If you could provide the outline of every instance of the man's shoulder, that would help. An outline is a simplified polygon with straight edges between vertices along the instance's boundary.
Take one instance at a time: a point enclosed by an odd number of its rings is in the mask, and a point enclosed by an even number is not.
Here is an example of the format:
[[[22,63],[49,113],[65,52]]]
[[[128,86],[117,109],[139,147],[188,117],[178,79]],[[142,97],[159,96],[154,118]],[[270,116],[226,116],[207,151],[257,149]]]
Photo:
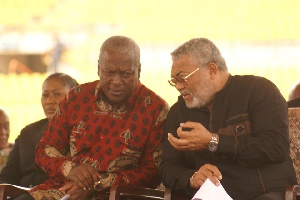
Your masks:
[[[300,107],[300,97],[298,97],[298,98],[290,100],[287,102],[289,108],[290,107]]]
[[[38,127],[42,127],[46,125],[48,123],[48,119],[46,118],[40,120],[27,125],[22,129],[23,131],[35,129]]]
[[[157,93],[150,89],[146,86],[142,84],[142,90],[145,95],[146,93],[146,96],[149,96],[155,100],[155,101],[165,103],[163,104],[167,104],[166,100],[159,95]]]
[[[229,85],[234,86],[233,88],[237,89],[237,88],[241,89],[245,89],[246,88],[250,90],[258,90],[256,89],[261,90],[265,88],[272,89],[277,88],[277,87],[274,82],[264,77],[253,75],[236,75],[232,77]]]
[[[92,82],[87,82],[79,85],[73,88],[69,91],[69,96],[70,94],[73,95],[81,95],[94,94],[95,88],[96,90],[98,83],[99,85],[99,80],[96,80]]]
[[[231,78],[235,81],[248,82],[256,81],[263,82],[271,82],[270,80],[264,77],[253,75],[235,75]]]

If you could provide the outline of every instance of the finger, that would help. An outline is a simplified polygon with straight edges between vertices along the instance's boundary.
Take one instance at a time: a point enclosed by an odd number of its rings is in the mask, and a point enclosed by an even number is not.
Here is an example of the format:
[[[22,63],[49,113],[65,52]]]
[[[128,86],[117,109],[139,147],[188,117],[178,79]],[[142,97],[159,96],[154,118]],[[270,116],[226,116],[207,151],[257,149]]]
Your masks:
[[[177,142],[171,139],[169,141],[172,146],[176,149],[179,150],[183,150],[184,148],[180,146],[176,143]]]
[[[173,147],[176,148],[177,147],[177,143],[178,139],[174,137],[171,133],[168,133],[168,140]]]
[[[91,199],[89,198],[90,194],[88,191],[75,191],[77,192],[70,197],[73,197],[68,200],[72,200],[87,199]]]
[[[82,193],[84,191],[78,186],[80,185],[74,184],[72,188],[68,191],[68,195],[69,193],[71,197],[72,196],[74,199],[74,195]]]
[[[174,145],[178,147],[183,146],[187,146],[188,142],[188,140],[184,139],[179,139],[175,137],[170,133],[168,133],[168,139],[172,145],[173,147]]]
[[[81,180],[83,179],[79,179],[75,182],[82,190],[86,190],[86,187],[82,181]]]
[[[185,139],[191,137],[191,133],[192,129],[188,129],[181,127],[180,126],[177,130],[177,134],[180,139]]]
[[[196,173],[190,178],[190,183],[191,187],[193,187],[195,189],[199,189],[202,185],[206,179],[206,177],[200,174]]]
[[[204,166],[208,169],[207,170],[211,172],[213,174],[210,176],[214,176],[217,177],[220,181],[222,179],[222,175],[218,168],[216,166],[208,164],[207,164]]]
[[[91,181],[90,185],[92,185],[96,182],[98,182],[101,178],[101,176],[97,170],[92,167],[90,167],[88,168],[91,179]]]
[[[91,188],[91,187],[93,184],[94,183],[92,174],[90,173],[90,169],[88,168],[93,168],[88,164],[82,164],[78,170],[80,170],[80,171],[77,176],[79,180],[77,181],[79,182],[75,182],[84,190],[92,189]]]
[[[71,189],[74,184],[74,183],[70,181],[71,182],[69,182],[65,184],[60,188],[58,189],[61,191],[65,193],[69,190]]]
[[[81,188],[84,190],[88,190],[91,189],[91,185],[93,185],[94,181],[93,183],[93,179],[89,172],[84,172],[82,177],[80,179],[81,184],[85,187]]]
[[[84,184],[85,188],[85,190],[91,190],[91,187],[93,184],[94,183],[92,175],[88,174],[90,175],[83,175],[85,176],[85,180],[83,184]]]
[[[220,181],[218,180],[216,176],[213,176],[209,177],[209,180],[214,184],[217,186],[221,185],[220,184]]]
[[[194,177],[194,180],[198,182],[204,183],[204,181],[208,178],[207,174],[203,173],[204,172],[200,173],[201,172],[197,173]]]
[[[85,187],[88,187],[87,183],[84,182],[86,181],[84,176],[85,175],[83,175],[81,170],[77,170],[76,173],[76,175],[72,177],[74,182],[75,182],[75,184],[79,186],[82,190],[86,190],[87,188]]]
[[[184,123],[180,123],[180,127],[184,128],[188,128],[192,129],[196,128],[199,124],[198,122],[192,122],[188,121]]]

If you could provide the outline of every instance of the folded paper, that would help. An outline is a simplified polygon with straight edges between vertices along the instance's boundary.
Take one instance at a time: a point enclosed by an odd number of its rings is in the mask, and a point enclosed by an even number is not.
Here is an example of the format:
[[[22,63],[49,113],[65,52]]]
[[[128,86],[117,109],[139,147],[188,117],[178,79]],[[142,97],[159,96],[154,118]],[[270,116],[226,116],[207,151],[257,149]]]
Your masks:
[[[221,200],[219,199],[226,200],[232,200],[232,199],[227,193],[223,187],[222,185],[217,186],[212,183],[209,179],[206,179],[206,181],[204,183],[197,192],[192,199],[193,200]]]

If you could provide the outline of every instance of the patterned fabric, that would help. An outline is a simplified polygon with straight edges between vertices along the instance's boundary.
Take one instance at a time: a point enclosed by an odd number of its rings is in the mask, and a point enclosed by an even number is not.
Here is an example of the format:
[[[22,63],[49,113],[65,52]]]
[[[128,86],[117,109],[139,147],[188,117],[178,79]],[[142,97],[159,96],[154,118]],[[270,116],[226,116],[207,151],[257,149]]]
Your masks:
[[[290,155],[293,161],[293,165],[295,170],[298,184],[300,184],[300,108],[290,108],[288,109],[289,119],[289,123],[290,143]]]
[[[33,189],[30,193],[36,199],[48,198],[59,199],[64,195],[58,189],[67,181],[70,170],[75,166],[81,163],[88,163],[93,167],[99,171],[103,178],[102,182],[104,188],[109,188],[113,183],[120,184],[156,188],[160,182],[157,168],[160,162],[161,148],[161,141],[163,137],[163,127],[165,118],[169,108],[166,102],[139,82],[136,89],[124,104],[116,107],[111,106],[101,94],[101,89],[99,81],[84,84],[72,89],[62,101],[36,149],[36,162],[42,169],[48,173],[51,179]],[[100,194],[95,194],[100,198],[104,191]]]

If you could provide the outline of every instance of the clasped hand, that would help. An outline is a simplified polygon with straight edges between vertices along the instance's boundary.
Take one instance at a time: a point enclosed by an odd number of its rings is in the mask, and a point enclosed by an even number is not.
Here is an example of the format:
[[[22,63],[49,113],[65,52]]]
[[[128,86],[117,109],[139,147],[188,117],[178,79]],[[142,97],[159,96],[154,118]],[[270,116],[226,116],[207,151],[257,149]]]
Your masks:
[[[60,191],[64,192],[66,194],[70,194],[70,200],[75,199],[77,199],[89,196],[93,191],[93,187],[95,183],[99,181],[101,177],[97,170],[92,167],[89,164],[85,163],[71,169],[69,176],[70,182],[66,183],[63,187],[60,188]]]
[[[188,151],[201,150],[205,149],[208,143],[211,139],[212,135],[201,123],[195,122],[187,122],[185,123],[181,123],[179,129],[178,127],[177,132],[178,138],[174,137],[171,133],[168,133],[168,139],[171,145],[176,149],[182,151]],[[184,127],[185,128],[191,129],[191,131],[183,131]]]

